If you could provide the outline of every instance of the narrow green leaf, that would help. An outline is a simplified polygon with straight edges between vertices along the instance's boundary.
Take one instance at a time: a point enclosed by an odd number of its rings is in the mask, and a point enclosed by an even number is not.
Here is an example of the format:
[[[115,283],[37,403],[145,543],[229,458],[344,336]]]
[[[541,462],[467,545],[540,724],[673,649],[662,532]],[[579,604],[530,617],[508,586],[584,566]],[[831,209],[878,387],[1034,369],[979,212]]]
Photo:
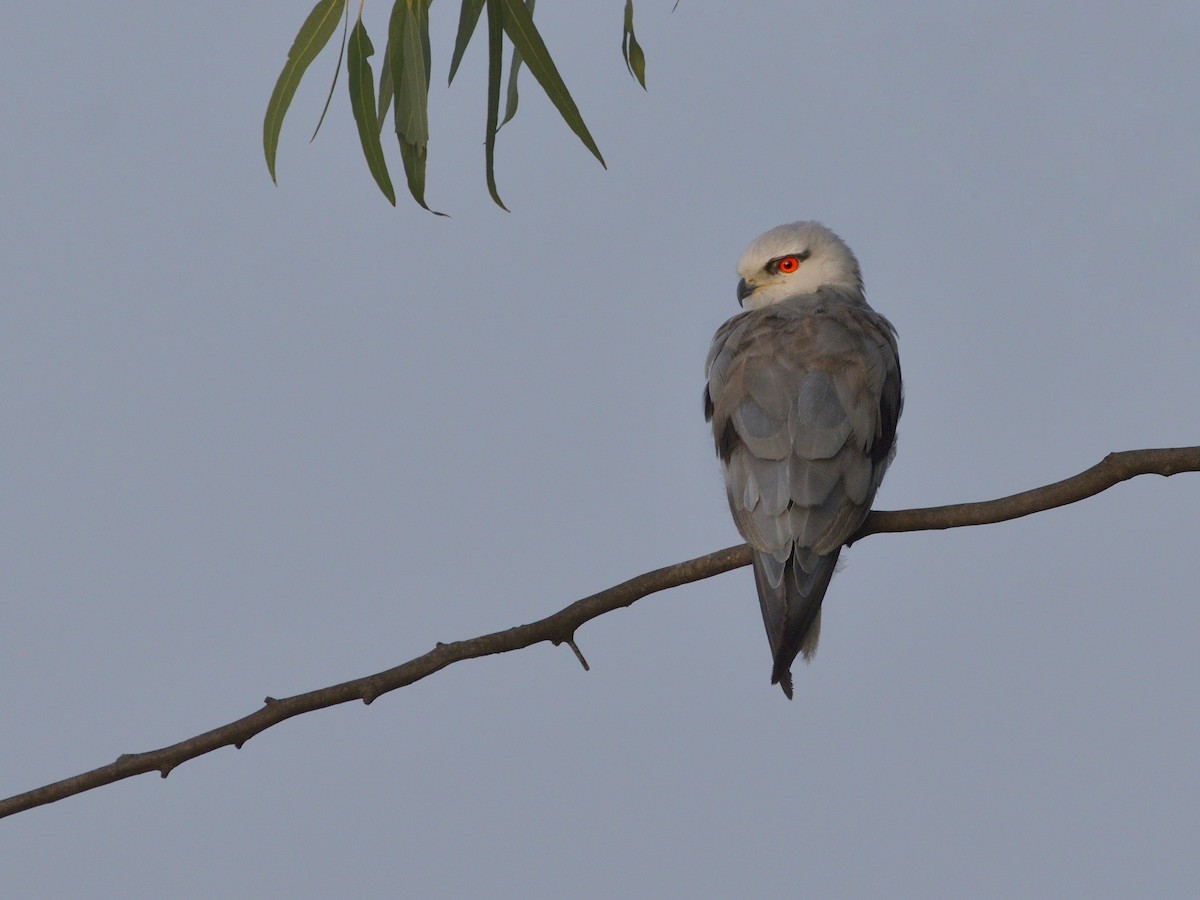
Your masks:
[[[360,16],[349,39],[349,55],[347,61],[347,73],[351,106],[358,129],[362,149],[370,171],[380,189],[392,205],[395,206],[395,195],[384,157],[377,125],[373,75],[369,59],[375,52]]]
[[[487,185],[490,195],[496,204],[507,211],[497,192],[494,171],[494,155],[499,107],[499,98],[502,73],[502,64],[504,20],[504,0],[486,0],[488,27],[488,89],[485,143],[485,164]]]
[[[462,0],[462,4],[456,39],[451,62],[448,83],[452,83],[466,48],[472,36],[486,0]]]
[[[346,5],[342,40],[333,78],[324,106],[313,133],[310,139],[310,143],[315,140],[329,107],[335,89],[345,53],[348,29],[349,11],[349,4]]]
[[[567,124],[604,167],[604,161],[561,77],[529,13],[522,0],[498,0],[503,8],[503,27],[524,62],[556,107]],[[495,0],[488,0],[489,9]]]
[[[394,84],[390,60],[393,46],[389,40],[386,47],[381,68],[380,81],[377,110],[377,129],[381,134],[388,112],[392,107],[394,92]]]
[[[633,19],[633,0],[626,0],[624,19],[624,28],[622,42],[622,53],[630,73],[645,90],[645,59],[643,50],[638,43],[634,32]]]
[[[426,161],[426,149],[406,142],[401,139],[400,144],[401,153],[405,168],[408,185],[412,195],[423,208],[437,216],[448,217],[446,213],[430,209],[426,204],[424,200]]]
[[[631,31],[630,39],[630,60],[629,65],[632,72],[644,90],[646,90],[645,69],[645,54]]]
[[[424,63],[424,77],[427,87],[430,81],[431,69],[431,57],[428,13],[432,0],[420,0],[421,4],[420,27],[421,40]],[[428,93],[428,86],[425,91]]]
[[[403,62],[404,34],[408,15],[407,0],[396,0],[389,19],[389,26],[387,56],[387,63],[392,76],[394,125],[395,131],[403,144],[403,137],[401,126],[401,94],[404,77]]]
[[[345,0],[318,0],[297,34],[268,103],[263,125],[263,143],[265,157],[271,179],[276,182],[275,165],[278,142],[283,120],[304,72],[330,39],[345,5]]]
[[[498,123],[497,130],[511,120],[516,114],[519,100],[517,82],[517,78],[521,64],[521,58],[519,52],[514,48],[512,54],[507,86],[505,110],[503,118]]]
[[[427,105],[428,98],[427,59],[422,33],[427,27],[427,0],[409,0],[406,9],[406,15],[401,43],[396,48],[401,54],[401,77],[395,81],[396,132],[407,141],[423,148],[429,139],[428,128]],[[422,20],[426,23],[423,29]]]
[[[390,66],[394,88],[394,121],[409,189],[415,201],[422,207],[438,215],[445,215],[429,208],[424,197],[428,125],[427,114],[429,62],[428,55],[428,0],[398,0],[393,9],[389,25]]]
[[[391,62],[392,42],[389,41],[385,50],[384,63],[381,73],[378,106],[379,128],[381,132],[387,113],[393,104],[394,92],[393,66]],[[426,3],[426,14],[420,18],[422,44],[425,62],[425,80],[428,85],[430,73],[431,57],[429,39],[429,29]]]
[[[517,80],[522,61],[519,51],[514,47],[512,55],[508,81],[506,105],[504,117],[498,125],[498,129],[508,122],[515,116],[518,106],[518,93]],[[536,0],[526,0],[527,7],[532,16]]]
[[[399,143],[403,162],[410,191],[417,202],[424,206],[423,196],[425,183],[425,159],[414,144],[408,143],[401,138]]]

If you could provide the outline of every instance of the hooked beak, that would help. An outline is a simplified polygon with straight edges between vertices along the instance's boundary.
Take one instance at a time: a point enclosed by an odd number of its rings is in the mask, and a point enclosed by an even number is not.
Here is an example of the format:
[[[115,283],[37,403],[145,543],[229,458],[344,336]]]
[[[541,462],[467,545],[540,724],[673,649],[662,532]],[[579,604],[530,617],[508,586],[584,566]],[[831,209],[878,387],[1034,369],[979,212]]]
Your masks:
[[[744,278],[739,280],[736,291],[738,301],[740,306],[744,306],[744,300],[753,293],[757,286],[752,286]]]

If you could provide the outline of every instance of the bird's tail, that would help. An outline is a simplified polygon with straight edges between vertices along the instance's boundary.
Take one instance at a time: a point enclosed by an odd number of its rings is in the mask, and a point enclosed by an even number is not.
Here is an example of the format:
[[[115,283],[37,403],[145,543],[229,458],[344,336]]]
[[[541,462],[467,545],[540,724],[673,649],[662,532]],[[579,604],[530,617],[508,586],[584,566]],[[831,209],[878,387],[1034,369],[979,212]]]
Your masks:
[[[774,660],[772,684],[779,683],[786,696],[791,699],[793,695],[791,667],[797,655],[803,653],[805,660],[811,660],[815,654],[819,637],[821,604],[840,554],[840,548],[829,555],[819,556],[803,549],[795,549],[784,564],[779,563],[769,554],[753,553],[753,567],[764,621]]]

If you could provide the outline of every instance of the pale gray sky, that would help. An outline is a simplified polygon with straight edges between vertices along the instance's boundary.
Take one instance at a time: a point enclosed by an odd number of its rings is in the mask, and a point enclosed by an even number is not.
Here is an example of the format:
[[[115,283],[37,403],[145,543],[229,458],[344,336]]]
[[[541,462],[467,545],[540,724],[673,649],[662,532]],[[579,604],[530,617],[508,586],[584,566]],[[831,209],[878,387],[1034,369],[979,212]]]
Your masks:
[[[307,145],[335,60],[318,59],[288,115],[273,188],[258,143],[265,102],[308,3],[169,5],[25,4],[0,35],[0,241],[0,472],[0,793],[5,796],[224,724],[277,697],[380,670],[447,641],[526,622],[629,576],[736,542],[700,405],[703,360],[714,329],[736,310],[734,262],[749,239],[778,222],[817,217],[842,234],[862,260],[870,302],[898,326],[907,393],[897,458],[878,500],[884,509],[990,498],[1071,475],[1113,450],[1200,442],[1200,68],[1200,11],[1194,3],[810,4],[637,3],[651,91],[643,95],[619,59],[621,3],[541,4],[538,21],[609,164],[601,171],[527,80],[518,118],[499,135],[498,183],[511,215],[492,207],[483,184],[484,44],[479,35],[452,90],[443,87],[458,4],[436,4],[428,198],[449,220],[381,199],[360,157],[341,81],[322,135]],[[126,781],[0,822],[2,892],[21,897],[416,896],[1195,897],[1200,889],[1198,476],[1138,480],[1069,508],[990,528],[872,538],[855,547],[829,592],[818,660],[797,668],[794,704],[769,684],[770,658],[748,569],[659,595],[579,631],[592,671],[550,646],[458,665],[378,702],[310,714],[158,777]],[[385,4],[370,2],[367,18],[381,48]]]

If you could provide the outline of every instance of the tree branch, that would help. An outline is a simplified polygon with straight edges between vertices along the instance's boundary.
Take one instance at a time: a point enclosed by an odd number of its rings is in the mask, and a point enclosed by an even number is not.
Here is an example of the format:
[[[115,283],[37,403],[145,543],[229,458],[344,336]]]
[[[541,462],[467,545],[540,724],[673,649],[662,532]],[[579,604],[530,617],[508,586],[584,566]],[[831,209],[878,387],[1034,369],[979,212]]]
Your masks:
[[[1134,450],[1110,453],[1099,463],[1079,474],[1052,484],[994,500],[900,511],[873,511],[858,532],[848,541],[847,545],[873,534],[945,529],[1002,522],[1071,504],[1095,495],[1138,475],[1155,474],[1166,477],[1184,472],[1200,471],[1200,447]]]
[[[175,744],[153,751],[122,755],[113,763],[0,801],[0,818],[140,774],[156,770],[165,778],[177,765],[227,745],[239,748],[253,736],[294,716],[354,700],[370,703],[377,697],[418,681],[457,661],[521,649],[545,641],[568,644],[583,661],[574,643],[575,632],[583,623],[665,589],[705,579],[750,564],[750,548],[742,544],[646,573],[578,601],[545,618],[503,631],[452,643],[440,643],[429,652],[386,671],[283,699],[266,698],[262,709],[233,722]],[[1137,450],[1109,454],[1103,461],[1074,477],[997,500],[909,510],[872,512],[848,544],[877,533],[935,530],[1000,522],[1074,503],[1141,474],[1171,475],[1200,470],[1200,447]]]

